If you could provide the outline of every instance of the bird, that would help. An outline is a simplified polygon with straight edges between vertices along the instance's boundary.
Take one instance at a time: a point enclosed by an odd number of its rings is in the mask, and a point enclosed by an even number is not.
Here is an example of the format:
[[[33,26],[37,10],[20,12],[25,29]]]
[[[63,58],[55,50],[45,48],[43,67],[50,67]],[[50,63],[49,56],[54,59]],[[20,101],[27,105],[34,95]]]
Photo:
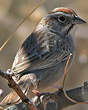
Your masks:
[[[12,67],[9,71],[10,74],[13,74],[13,77],[14,79],[19,85],[23,92],[27,95],[29,91],[33,90],[34,89],[41,91],[42,91],[48,87],[52,86],[55,83],[60,80],[61,77],[63,76],[66,63],[70,54],[72,54],[68,67],[67,71],[68,71],[74,58],[75,54],[74,34],[75,33],[73,28],[78,24],[80,24],[87,23],[77,15],[74,10],[70,8],[60,7],[58,8],[56,8],[49,12],[46,16],[41,19],[39,23],[35,28],[33,32],[28,36],[19,49],[15,57]],[[4,98],[0,104],[1,105],[9,105],[19,101],[20,99],[14,91],[13,91]]]

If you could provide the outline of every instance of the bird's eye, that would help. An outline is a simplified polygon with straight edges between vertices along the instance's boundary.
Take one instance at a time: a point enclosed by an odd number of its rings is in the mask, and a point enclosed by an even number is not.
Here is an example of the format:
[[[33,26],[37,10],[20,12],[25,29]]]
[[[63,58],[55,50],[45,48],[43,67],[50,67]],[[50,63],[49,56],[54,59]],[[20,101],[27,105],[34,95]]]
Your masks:
[[[63,23],[66,21],[66,17],[64,16],[59,16],[58,18],[58,22],[59,21]]]

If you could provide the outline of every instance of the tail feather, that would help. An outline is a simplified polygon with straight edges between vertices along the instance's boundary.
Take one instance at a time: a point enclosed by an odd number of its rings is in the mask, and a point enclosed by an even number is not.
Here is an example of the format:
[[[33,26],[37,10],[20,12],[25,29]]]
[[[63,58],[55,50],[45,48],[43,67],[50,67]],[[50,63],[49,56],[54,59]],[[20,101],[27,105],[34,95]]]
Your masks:
[[[20,102],[21,101],[20,98],[14,90],[13,92],[12,92],[5,97],[0,103],[0,106],[3,106],[15,104]]]

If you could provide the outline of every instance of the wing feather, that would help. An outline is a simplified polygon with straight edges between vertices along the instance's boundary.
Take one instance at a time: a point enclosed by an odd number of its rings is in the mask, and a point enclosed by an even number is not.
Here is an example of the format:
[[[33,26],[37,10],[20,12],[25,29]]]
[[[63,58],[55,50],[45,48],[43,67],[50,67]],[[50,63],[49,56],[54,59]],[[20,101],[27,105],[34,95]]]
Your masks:
[[[26,71],[30,71],[38,69],[42,69],[51,67],[52,66],[56,64],[54,63],[60,62],[68,58],[68,53],[67,55],[65,51],[61,51],[61,49],[59,50],[60,47],[57,47],[57,41],[58,41],[59,41],[59,37],[58,35],[58,40],[55,38],[53,33],[51,37],[50,35],[50,37],[46,35],[43,33],[39,34],[41,33],[32,33],[24,42],[19,50],[20,51],[18,51],[13,64],[12,69],[15,73],[17,73],[21,72],[25,70]]]

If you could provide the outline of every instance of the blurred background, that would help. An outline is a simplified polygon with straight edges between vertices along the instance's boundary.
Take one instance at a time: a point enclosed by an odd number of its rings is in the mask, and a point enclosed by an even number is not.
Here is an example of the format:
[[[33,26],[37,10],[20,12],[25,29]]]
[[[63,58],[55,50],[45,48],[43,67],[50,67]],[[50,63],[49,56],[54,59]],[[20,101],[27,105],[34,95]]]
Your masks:
[[[42,17],[46,15],[49,11],[56,7],[69,7],[74,9],[78,15],[88,22],[88,0],[46,0],[46,2],[31,15],[20,27],[16,32],[14,35],[14,36],[8,43],[5,47],[0,53],[0,70],[1,68],[4,72],[5,71],[9,68],[11,68],[13,61],[17,51],[24,40],[28,35],[32,32],[36,25]],[[34,8],[36,7],[36,5],[41,1],[37,0],[0,0],[0,47],[15,30],[17,26],[20,22],[27,14],[30,11]],[[83,81],[84,82],[88,80],[88,26],[79,26],[77,29],[77,30],[74,37],[75,39],[76,55],[71,68],[68,74],[67,80],[66,81],[66,85],[67,89],[70,88],[74,88],[83,85]],[[0,92],[1,95],[0,98],[1,101],[3,97],[6,96],[7,93],[11,91],[8,86],[6,81],[4,79],[0,78]],[[80,105],[71,106],[71,107],[64,109],[67,110],[88,110],[88,105],[84,105],[80,104]]]

